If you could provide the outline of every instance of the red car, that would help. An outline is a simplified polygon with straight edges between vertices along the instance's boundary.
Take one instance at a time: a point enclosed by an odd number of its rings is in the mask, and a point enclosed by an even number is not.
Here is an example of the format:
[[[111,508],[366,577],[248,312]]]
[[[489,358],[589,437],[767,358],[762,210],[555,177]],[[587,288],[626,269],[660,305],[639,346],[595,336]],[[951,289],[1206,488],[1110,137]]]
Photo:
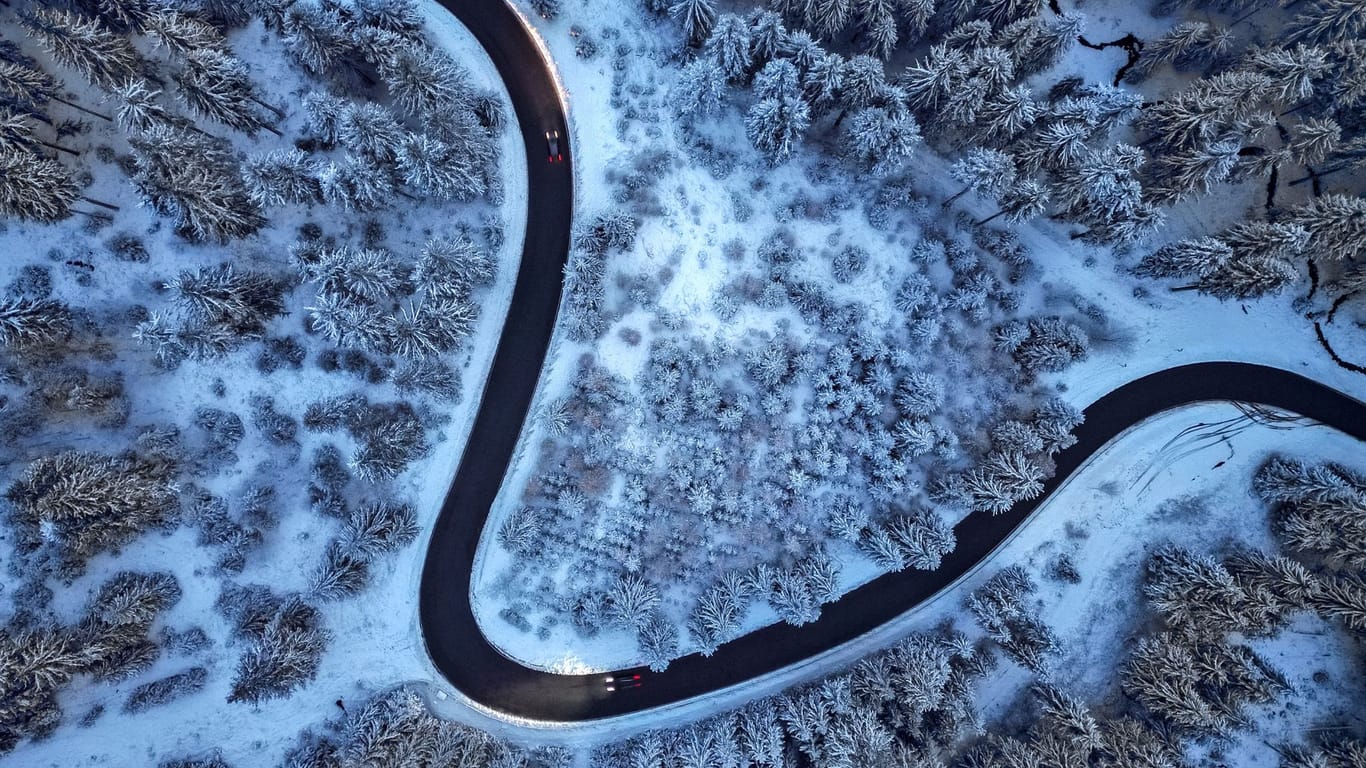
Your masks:
[[[552,129],[545,133],[547,144],[549,163],[562,162],[563,158],[560,146],[560,134],[558,130]]]

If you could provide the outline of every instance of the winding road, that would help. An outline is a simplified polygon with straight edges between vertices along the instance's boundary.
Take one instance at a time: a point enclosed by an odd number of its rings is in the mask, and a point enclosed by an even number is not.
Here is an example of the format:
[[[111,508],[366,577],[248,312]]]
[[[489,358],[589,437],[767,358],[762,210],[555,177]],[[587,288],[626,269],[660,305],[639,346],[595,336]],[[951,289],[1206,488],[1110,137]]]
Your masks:
[[[724,645],[711,658],[689,654],[658,674],[641,669],[643,687],[613,694],[603,689],[603,675],[559,675],[528,668],[503,655],[485,639],[472,612],[469,596],[476,548],[529,409],[554,326],[570,235],[573,185],[568,145],[564,163],[547,163],[544,132],[554,127],[569,136],[558,85],[533,33],[503,0],[438,0],[470,29],[489,54],[510,92],[528,152],[529,189],[527,237],[509,312],[468,442],[431,537],[422,576],[419,605],[421,627],[430,657],[449,683],[478,704],[509,715],[544,721],[580,721],[612,716],[669,704],[731,686],[789,666],[860,636],[934,596],[987,557],[1092,455],[1128,428],[1164,410],[1201,401],[1235,400],[1291,411],[1366,441],[1366,404],[1312,380],[1278,369],[1233,362],[1198,363],[1151,374],[1116,389],[1085,409],[1085,423],[1076,431],[1077,443],[1055,456],[1057,471],[1038,500],[1020,503],[1001,516],[971,515],[954,528],[958,544],[936,572],[905,571],[881,576],[824,608],[818,621],[799,627],[776,623]]]

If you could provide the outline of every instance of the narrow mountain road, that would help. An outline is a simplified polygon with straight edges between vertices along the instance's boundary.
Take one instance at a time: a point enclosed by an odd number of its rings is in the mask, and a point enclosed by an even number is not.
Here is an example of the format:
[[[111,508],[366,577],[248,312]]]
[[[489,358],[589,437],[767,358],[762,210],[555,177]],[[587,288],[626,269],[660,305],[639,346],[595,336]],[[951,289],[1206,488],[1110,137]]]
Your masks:
[[[934,596],[986,558],[1095,452],[1128,428],[1164,410],[1195,402],[1229,400],[1260,404],[1298,413],[1366,441],[1366,404],[1302,376],[1263,366],[1230,362],[1200,363],[1158,372],[1124,385],[1087,407],[1076,444],[1055,456],[1057,471],[1038,500],[1021,503],[998,517],[974,513],[955,527],[958,545],[935,573],[908,571],[882,576],[825,607],[819,620],[799,628],[777,623],[724,645],[709,659],[695,654],[677,660],[662,674],[639,669],[645,682],[640,688],[609,694],[600,675],[557,675],[530,669],[503,655],[483,638],[469,600],[475,550],[528,412],[554,326],[570,235],[573,187],[568,141],[563,141],[564,163],[548,163],[544,132],[553,128],[568,136],[561,98],[551,65],[527,26],[503,0],[438,0],[474,33],[491,56],[510,93],[528,151],[529,189],[527,236],[510,309],[467,446],[432,534],[422,576],[419,605],[421,627],[431,659],[450,683],[478,704],[510,715],[545,721],[581,721],[618,715],[673,703],[740,683],[798,662],[858,637]]]

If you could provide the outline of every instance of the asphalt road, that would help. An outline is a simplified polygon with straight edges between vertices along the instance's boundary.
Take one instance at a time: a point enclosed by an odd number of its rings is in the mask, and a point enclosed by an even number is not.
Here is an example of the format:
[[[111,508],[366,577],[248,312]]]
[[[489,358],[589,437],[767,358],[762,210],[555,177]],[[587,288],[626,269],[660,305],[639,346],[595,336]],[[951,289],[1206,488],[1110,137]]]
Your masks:
[[[504,0],[439,0],[469,28],[491,56],[510,93],[527,148],[530,189],[526,242],[508,317],[468,442],[429,543],[420,589],[419,612],[424,639],[433,662],[452,685],[475,702],[511,715],[546,721],[580,721],[617,715],[677,702],[764,675],[854,639],[927,600],[983,560],[1092,454],[1129,427],[1163,410],[1196,402],[1230,399],[1293,411],[1366,441],[1366,404],[1309,379],[1277,369],[1238,363],[1203,363],[1161,371],[1124,385],[1087,408],[1075,445],[1055,456],[1057,471],[1037,501],[1021,503],[1000,516],[971,515],[954,528],[958,544],[936,572],[905,571],[880,577],[825,607],[819,620],[799,628],[777,623],[724,645],[710,659],[694,654],[677,660],[662,674],[637,669],[645,681],[638,689],[608,693],[601,675],[556,675],[530,669],[504,656],[485,640],[472,613],[469,597],[474,554],[487,516],[508,466],[530,405],[554,325],[569,242],[572,210],[571,148],[563,141],[564,163],[547,163],[544,131],[555,127],[568,136],[557,85],[533,38]]]

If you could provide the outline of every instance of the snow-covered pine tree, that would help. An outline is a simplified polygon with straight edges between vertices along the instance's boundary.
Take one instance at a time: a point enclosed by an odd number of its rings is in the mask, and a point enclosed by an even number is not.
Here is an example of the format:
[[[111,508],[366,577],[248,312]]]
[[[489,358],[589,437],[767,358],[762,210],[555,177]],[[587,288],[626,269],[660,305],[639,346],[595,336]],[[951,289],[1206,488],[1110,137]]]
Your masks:
[[[1270,87],[1263,97],[1273,99],[1284,107],[1294,107],[1314,95],[1317,84],[1330,74],[1333,66],[1326,49],[1301,44],[1291,48],[1275,46],[1257,49],[1248,56],[1247,63],[1249,70],[1265,76],[1270,80]]]
[[[967,76],[967,58],[963,52],[940,43],[931,47],[928,55],[907,67],[897,78],[897,84],[906,90],[908,105],[924,114],[934,110],[951,95],[956,85]]]
[[[1043,108],[1033,97],[1032,92],[1026,85],[1013,88],[1006,88],[985,98],[977,113],[977,124],[972,128],[980,139],[987,142],[1010,142],[1031,127],[1043,113]]]
[[[170,112],[157,100],[162,92],[154,88],[145,80],[132,80],[114,88],[113,92],[119,102],[115,115],[120,128],[132,133],[146,132],[156,125],[168,125],[180,127],[189,127],[188,121]]]
[[[58,162],[22,150],[6,149],[0,151],[0,216],[43,222],[55,222],[69,217],[73,211],[71,207],[80,197],[80,187],[70,172]]]
[[[850,138],[849,146],[851,154],[876,175],[881,176],[895,172],[913,155],[922,142],[922,138],[917,121],[905,109],[892,112],[880,107],[870,107],[857,110],[846,124],[846,130]]]
[[[752,66],[756,68],[761,66],[780,52],[782,44],[788,33],[779,14],[772,11],[757,8],[746,17],[750,28]]]
[[[223,326],[244,337],[255,338],[263,335],[268,321],[284,312],[283,287],[279,281],[262,272],[235,269],[230,263],[214,267],[183,271],[166,282],[166,288],[173,293],[177,302],[195,321],[211,325]]]
[[[1144,257],[1134,269],[1135,273],[1145,277],[1157,278],[1198,277],[1211,274],[1223,268],[1233,257],[1233,250],[1227,243],[1212,237],[1182,240],[1165,246]]]
[[[125,455],[115,456],[93,453],[69,451],[32,461],[6,492],[6,498],[14,505],[12,515],[27,546],[35,547],[46,541],[54,548],[65,566],[79,568],[86,558],[102,550],[125,543],[146,528],[164,522],[177,505],[177,497],[171,485],[169,474],[171,468]]]
[[[352,158],[337,162],[329,162],[323,166],[318,178],[323,199],[326,203],[360,211],[374,211],[389,206],[393,201],[395,190],[393,178],[388,171],[362,160]]]
[[[251,628],[249,636],[255,642],[241,657],[235,671],[228,702],[244,701],[255,703],[285,697],[314,678],[323,652],[330,637],[323,627],[318,610],[296,596],[280,600],[279,605],[265,612],[262,623]]]
[[[780,98],[772,98],[759,101],[750,109],[745,118],[746,132],[753,145],[767,157],[770,163],[777,164],[787,159],[804,137],[811,122],[810,110],[801,95],[791,95]]]
[[[109,89],[142,76],[143,61],[127,37],[109,30],[97,19],[82,16],[71,11],[37,7],[19,12],[20,24],[56,61],[78,71],[92,83],[102,88]]]
[[[71,334],[71,319],[69,309],[63,304],[55,300],[10,296],[0,300],[0,345],[12,350],[51,345],[64,341]]]
[[[74,156],[79,156],[80,152],[61,145],[38,138],[34,133],[34,127],[30,122],[30,114],[23,114],[0,105],[0,152],[20,152],[39,154],[44,148]]]
[[[832,39],[844,31],[852,19],[853,5],[852,0],[813,0],[805,4],[804,26],[823,39]]]
[[[1047,187],[1042,183],[1034,179],[1023,179],[1010,186],[997,201],[1000,207],[998,212],[976,222],[976,226],[982,226],[1000,216],[1005,216],[1006,220],[1013,224],[1019,224],[1041,215],[1046,212],[1051,199]]]
[[[1197,147],[1187,152],[1166,152],[1151,166],[1150,173],[1155,181],[1149,186],[1151,199],[1160,204],[1172,204],[1192,194],[1209,194],[1215,186],[1228,181],[1239,162],[1242,145],[1236,140],[1228,139]]]
[[[310,72],[316,75],[323,74],[335,66],[351,52],[351,44],[347,37],[347,26],[336,12],[330,9],[308,3],[296,2],[288,4],[279,23],[290,55]]]
[[[719,68],[727,81],[734,83],[742,82],[748,75],[753,64],[751,45],[750,28],[745,19],[735,13],[724,13],[719,16],[705,45],[706,56],[712,59]]]
[[[340,143],[353,152],[374,164],[385,167],[394,162],[397,149],[403,139],[405,132],[392,112],[380,104],[369,102],[361,103],[351,102],[344,107],[338,119],[337,134]]]
[[[155,125],[130,139],[135,165],[133,180],[149,206],[161,214],[176,217],[176,233],[191,240],[224,242],[249,235],[260,229],[266,222],[242,182],[238,160],[226,143],[203,134],[167,125]]]
[[[1291,129],[1291,137],[1285,148],[1296,163],[1306,166],[1317,165],[1331,155],[1341,145],[1342,127],[1335,121],[1328,118],[1309,118],[1295,124]]]
[[[344,99],[323,91],[312,91],[304,95],[302,102],[307,118],[306,127],[315,137],[325,145],[332,145],[338,143],[342,116],[348,108],[349,102]]]
[[[1137,62],[1125,75],[1130,82],[1138,82],[1150,76],[1161,66],[1169,63],[1179,68],[1208,62],[1218,53],[1216,49],[1229,43],[1227,36],[1216,36],[1217,29],[1203,21],[1185,21],[1177,24],[1160,36],[1145,43]]]
[[[1347,263],[1366,261],[1366,198],[1352,195],[1331,193],[1317,197],[1305,204],[1292,209],[1287,218],[1290,222],[1306,231],[1309,237],[1307,244],[1317,258],[1328,262]]]
[[[1251,257],[1232,260],[1218,271],[1202,277],[1197,281],[1196,286],[1200,291],[1222,299],[1250,299],[1279,293],[1298,279],[1299,273],[1294,265],[1280,258],[1270,257]]]
[[[883,60],[887,60],[896,48],[900,38],[897,19],[897,11],[894,0],[867,0],[859,5],[859,22],[864,38],[865,48],[873,55]]]
[[[679,644],[678,632],[673,622],[656,611],[648,617],[637,629],[637,644],[644,661],[652,671],[658,672],[663,671],[678,654]]]
[[[691,62],[682,69],[671,91],[674,96],[673,102],[680,115],[689,116],[701,115],[705,116],[719,111],[726,93],[726,76],[722,68],[710,58],[702,57]]]
[[[681,24],[684,34],[692,45],[699,45],[708,38],[717,19],[715,0],[677,0],[669,6],[669,14]]]
[[[845,61],[839,54],[828,53],[812,63],[811,67],[803,73],[801,80],[803,91],[808,103],[819,108],[825,108],[836,102],[842,92]]]
[[[1018,52],[1012,51],[1012,56],[1017,61],[1016,74],[1023,77],[1045,70],[1055,65],[1068,50],[1075,45],[1085,26],[1085,15],[1073,11],[1050,17],[1039,25],[1037,35],[1031,37],[1027,48]]]
[[[310,586],[310,596],[325,602],[333,601],[359,594],[367,586],[369,578],[369,566],[367,558],[348,548],[335,539],[327,547],[321,561],[315,570]]]
[[[805,31],[798,30],[790,33],[780,47],[779,55],[793,63],[801,73],[807,72],[814,63],[825,55],[825,51],[818,42]]]
[[[419,116],[445,111],[468,112],[472,105],[467,73],[443,54],[424,44],[404,43],[389,49],[378,61],[376,68],[399,109],[406,115]]]
[[[243,165],[242,176],[248,195],[262,208],[272,208],[292,204],[309,204],[321,201],[322,197],[318,177],[321,169],[318,161],[299,149],[279,149],[249,157]]]
[[[399,144],[396,165],[406,184],[421,194],[441,199],[470,200],[483,195],[487,190],[480,169],[471,163],[472,157],[457,151],[451,145],[424,135],[410,134]]]
[[[841,106],[847,110],[871,106],[878,102],[885,92],[887,85],[883,64],[872,56],[858,55],[850,58],[844,65],[840,90]]]
[[[1014,157],[1003,151],[986,148],[974,148],[950,167],[950,175],[959,182],[965,184],[964,188],[945,200],[944,207],[949,206],[957,199],[970,191],[975,191],[991,200],[997,199],[1015,182],[1017,174]]]
[[[656,608],[660,601],[660,593],[657,587],[636,574],[624,574],[612,587],[608,593],[607,611],[610,620],[619,627],[641,630],[654,617]]]
[[[200,18],[167,8],[161,8],[147,14],[143,23],[143,29],[162,45],[179,57],[188,57],[198,51],[211,51],[224,56],[228,55],[229,51],[225,38],[215,27]]]
[[[177,94],[186,105],[196,113],[242,131],[250,136],[261,128],[279,136],[283,134],[258,114],[255,105],[260,103],[254,94],[254,86],[241,62],[232,56],[207,48],[201,48],[186,54],[184,67],[173,76],[179,88]]]

